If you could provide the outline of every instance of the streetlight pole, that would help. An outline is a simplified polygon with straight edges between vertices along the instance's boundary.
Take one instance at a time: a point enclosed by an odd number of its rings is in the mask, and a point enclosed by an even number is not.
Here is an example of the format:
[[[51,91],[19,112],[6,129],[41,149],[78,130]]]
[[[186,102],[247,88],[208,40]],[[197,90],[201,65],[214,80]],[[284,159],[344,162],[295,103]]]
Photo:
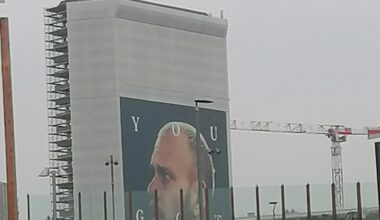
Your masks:
[[[198,100],[194,100],[195,104],[195,108],[196,126],[196,145],[197,164],[197,168],[198,188],[198,195],[199,215],[199,220],[202,220],[202,207],[203,209],[202,200],[202,191],[203,191],[201,174],[200,165],[200,151],[201,147],[200,132],[200,125],[199,112],[199,108],[198,104],[200,103],[209,104],[213,102],[210,100],[200,100],[196,99]]]
[[[115,220],[115,204],[114,187],[114,165],[117,166],[118,164],[118,162],[117,161],[113,159],[113,155],[110,155],[110,160],[106,161],[105,166],[110,166],[111,172],[111,182],[112,204],[112,210],[113,220]]]

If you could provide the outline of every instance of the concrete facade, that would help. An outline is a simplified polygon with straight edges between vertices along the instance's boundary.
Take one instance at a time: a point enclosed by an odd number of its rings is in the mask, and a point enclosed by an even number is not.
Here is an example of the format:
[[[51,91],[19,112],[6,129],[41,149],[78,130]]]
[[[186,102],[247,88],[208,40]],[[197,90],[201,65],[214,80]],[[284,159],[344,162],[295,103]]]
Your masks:
[[[137,1],[97,1],[67,2],[67,19],[70,83],[71,121],[73,153],[74,195],[82,192],[82,213],[91,213],[83,219],[92,219],[103,215],[103,191],[110,192],[110,170],[103,165],[110,155],[115,155],[120,165],[115,168],[116,219],[124,219],[125,200],[123,186],[123,164],[122,157],[120,115],[120,96],[159,102],[192,106],[196,98],[209,99],[215,102],[207,108],[225,111],[229,122],[229,97],[226,42],[227,20],[213,17],[203,13]],[[109,211],[108,218],[113,217]],[[111,197],[107,196],[110,205]]]

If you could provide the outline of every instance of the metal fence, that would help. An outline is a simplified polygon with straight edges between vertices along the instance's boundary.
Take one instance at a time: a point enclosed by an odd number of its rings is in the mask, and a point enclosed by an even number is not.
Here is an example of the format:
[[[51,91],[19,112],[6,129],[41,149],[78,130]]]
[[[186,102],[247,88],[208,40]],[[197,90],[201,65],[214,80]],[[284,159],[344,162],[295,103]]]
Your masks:
[[[234,219],[249,220],[322,219],[329,219],[333,220],[342,219],[348,220],[355,219],[379,219],[379,214],[376,184],[372,183],[345,184],[344,207],[337,207],[335,203],[335,185],[290,185],[237,188],[219,189],[212,190],[208,189],[203,190],[202,220],[217,220]],[[192,202],[186,191],[182,190],[160,191],[149,192],[145,191],[133,192],[125,192],[122,196],[124,200],[115,200],[108,191],[93,193],[80,192],[75,195],[75,219],[82,220],[92,219],[109,220],[121,219],[135,220],[178,220],[199,219],[187,212]],[[27,195],[27,220],[52,219],[52,212],[54,203],[49,196]],[[72,218],[72,216],[56,215],[58,220]],[[164,215],[171,212],[163,210],[168,208],[174,210],[175,215]]]

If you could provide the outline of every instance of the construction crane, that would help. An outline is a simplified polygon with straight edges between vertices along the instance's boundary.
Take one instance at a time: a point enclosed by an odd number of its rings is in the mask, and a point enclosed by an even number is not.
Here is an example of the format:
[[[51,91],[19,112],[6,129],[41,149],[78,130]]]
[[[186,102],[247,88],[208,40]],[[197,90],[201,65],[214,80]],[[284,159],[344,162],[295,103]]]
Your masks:
[[[377,138],[380,137],[380,128],[371,128],[355,129],[347,127],[343,125],[327,125],[319,124],[315,125],[311,124],[295,123],[278,123],[270,121],[246,121],[232,120],[230,123],[230,129],[233,130],[252,131],[284,133],[309,134],[318,134],[327,136],[331,142],[331,159],[332,181],[335,185],[335,200],[337,208],[344,208],[343,178],[342,159],[342,149],[341,144],[347,141],[347,135],[365,136],[369,139]]]

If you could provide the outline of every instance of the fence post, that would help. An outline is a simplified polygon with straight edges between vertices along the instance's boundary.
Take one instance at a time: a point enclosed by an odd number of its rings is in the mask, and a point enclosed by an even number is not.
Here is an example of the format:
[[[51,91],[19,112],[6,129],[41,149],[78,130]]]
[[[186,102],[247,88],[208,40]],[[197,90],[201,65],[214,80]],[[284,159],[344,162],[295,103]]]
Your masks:
[[[375,150],[376,166],[377,182],[377,190],[378,204],[379,208],[378,210],[379,220],[380,218],[380,142],[376,142],[375,145]]]
[[[336,203],[335,186],[335,185],[333,182],[331,185],[332,204],[332,220],[337,220],[337,216]]]
[[[234,206],[234,198],[233,187],[231,187],[230,190],[230,196],[231,212],[231,219],[233,220],[235,219]]]
[[[257,220],[260,220],[260,208],[259,193],[259,187],[260,186],[256,185],[256,208],[257,216]]]
[[[205,212],[206,218],[204,219],[209,220],[209,201],[208,192],[208,188],[204,188],[205,197],[204,195],[205,201]]]
[[[30,220],[31,219],[30,216],[30,196],[31,195],[27,194],[27,219]]]
[[[158,211],[159,213],[158,206],[158,193],[157,188],[154,192],[154,210],[155,220],[159,220],[159,215]]]
[[[104,216],[104,220],[107,220],[107,195],[106,191],[104,191],[103,196],[103,202]]]
[[[309,182],[306,186],[306,192],[307,208],[307,219],[311,219],[311,204],[310,189],[310,185]]]
[[[82,209],[81,196],[81,192],[79,192],[78,195],[78,208],[79,220],[82,220]]]
[[[283,183],[281,186],[281,197],[282,213],[282,220],[285,220],[286,219],[286,215],[285,202],[285,191]]]
[[[184,208],[183,193],[183,189],[180,189],[180,214],[181,212],[180,220],[184,220]]]
[[[363,219],[362,212],[361,196],[361,191],[360,184],[358,181],[357,186],[357,206],[358,216],[359,220],[362,220]]]

